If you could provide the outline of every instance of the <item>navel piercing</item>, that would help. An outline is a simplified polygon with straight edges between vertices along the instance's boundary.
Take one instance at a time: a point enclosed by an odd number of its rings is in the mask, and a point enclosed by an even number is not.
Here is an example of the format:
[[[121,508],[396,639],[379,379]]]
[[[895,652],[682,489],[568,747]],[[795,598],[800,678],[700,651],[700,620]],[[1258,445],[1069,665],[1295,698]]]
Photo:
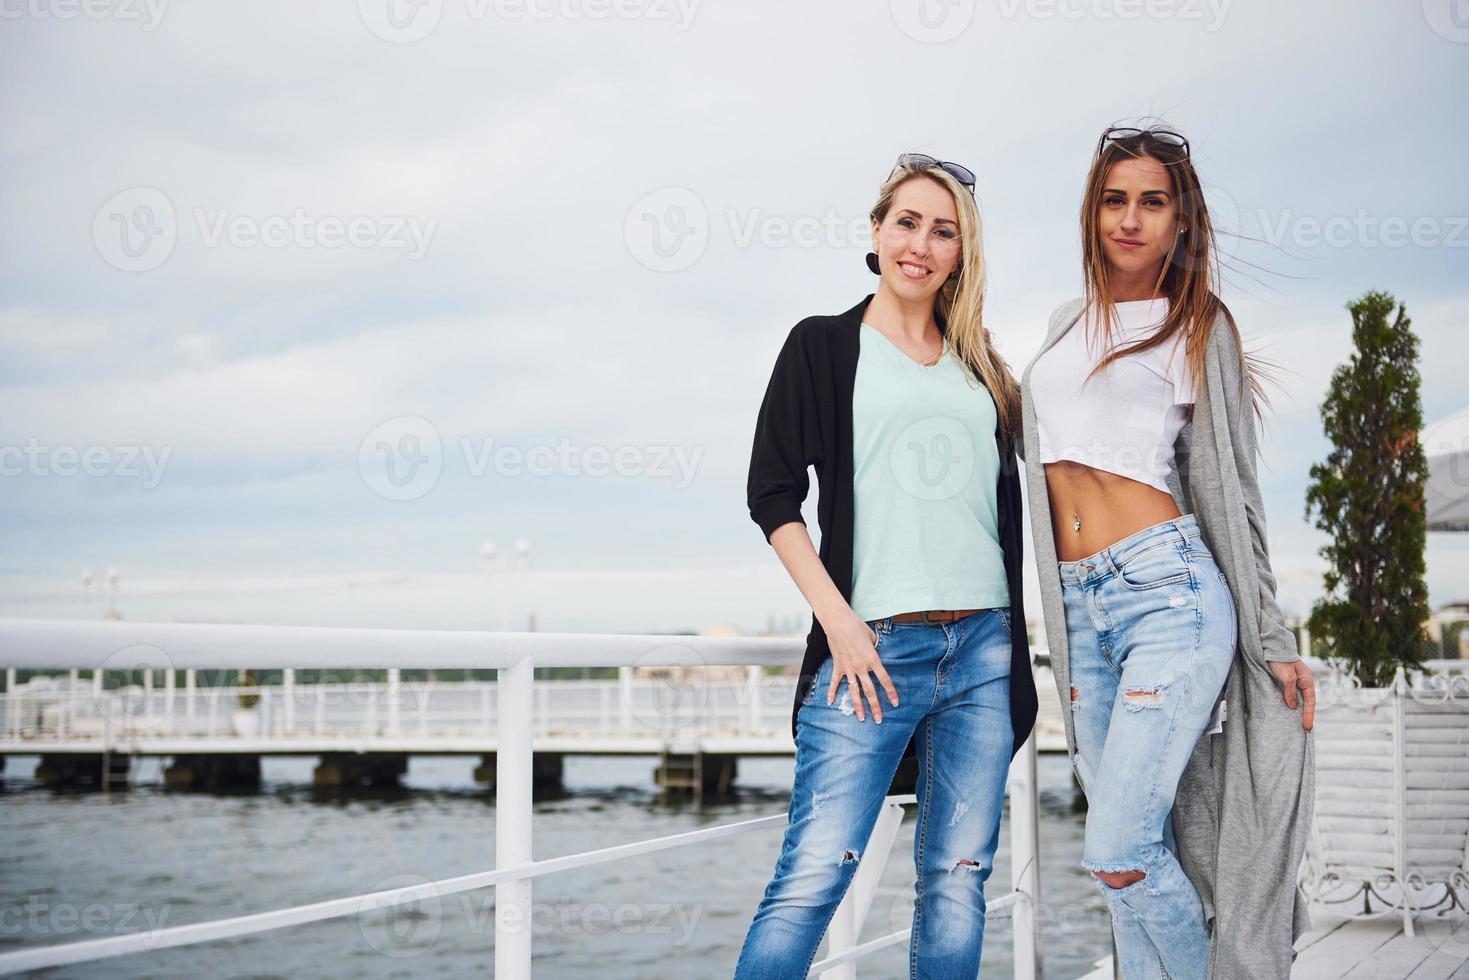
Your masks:
[[[1072,525],[1073,531],[1079,533],[1081,529],[1081,523],[1078,515],[1074,510],[1073,515],[1073,521]]]

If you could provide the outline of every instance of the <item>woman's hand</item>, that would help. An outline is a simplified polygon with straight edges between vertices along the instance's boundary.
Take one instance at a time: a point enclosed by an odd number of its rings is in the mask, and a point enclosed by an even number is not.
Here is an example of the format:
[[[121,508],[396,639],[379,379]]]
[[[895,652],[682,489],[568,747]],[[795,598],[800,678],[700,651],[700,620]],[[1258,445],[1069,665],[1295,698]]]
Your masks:
[[[826,699],[828,704],[832,704],[842,677],[847,677],[850,692],[856,692],[860,687],[861,697],[853,695],[852,700],[858,719],[865,720],[863,697],[869,704],[876,723],[881,724],[882,714],[876,688],[869,675],[875,674],[893,706],[898,706],[897,693],[876,652],[877,634],[849,608],[835,628],[826,631],[833,658],[833,669]]]
[[[1297,691],[1303,692],[1300,700],[1304,700],[1304,710],[1302,716],[1302,725],[1307,732],[1313,728],[1316,699],[1315,683],[1313,673],[1303,659],[1291,662],[1269,662],[1268,667],[1283,687],[1283,694],[1286,705],[1294,711],[1298,705]]]

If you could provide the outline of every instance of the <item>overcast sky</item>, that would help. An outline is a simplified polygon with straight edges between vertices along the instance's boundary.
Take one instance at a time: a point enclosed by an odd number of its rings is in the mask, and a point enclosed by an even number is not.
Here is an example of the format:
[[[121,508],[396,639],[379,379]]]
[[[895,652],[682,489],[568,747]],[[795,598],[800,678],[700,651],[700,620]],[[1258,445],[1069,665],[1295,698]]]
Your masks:
[[[1233,271],[1223,291],[1249,342],[1283,367],[1261,473],[1282,606],[1303,613],[1320,588],[1322,536],[1303,517],[1308,467],[1327,453],[1318,413],[1332,369],[1350,355],[1349,300],[1375,287],[1405,302],[1422,343],[1423,407],[1430,422],[1469,403],[1469,193],[1465,181],[1469,31],[1447,0],[1352,5],[1234,0],[869,0],[799,4],[719,0],[362,0],[358,3],[3,0],[0,4],[0,219],[0,447],[4,447],[0,615],[95,618],[103,600],[82,590],[82,568],[119,570],[119,609],[128,619],[469,628],[519,625],[528,608],[550,630],[764,629],[810,615],[744,506],[744,481],[755,414],[779,344],[800,317],[845,310],[871,290],[864,216],[898,152],[919,149],[976,171],[991,285],[986,322],[1018,374],[1039,347],[1049,311],[1080,290],[1077,211],[1085,167],[1103,127],[1157,115],[1187,134],[1227,246]],[[1429,536],[1431,602],[1469,599],[1469,536]],[[509,576],[518,539],[529,543],[528,570]],[[483,541],[499,553],[486,577]]]

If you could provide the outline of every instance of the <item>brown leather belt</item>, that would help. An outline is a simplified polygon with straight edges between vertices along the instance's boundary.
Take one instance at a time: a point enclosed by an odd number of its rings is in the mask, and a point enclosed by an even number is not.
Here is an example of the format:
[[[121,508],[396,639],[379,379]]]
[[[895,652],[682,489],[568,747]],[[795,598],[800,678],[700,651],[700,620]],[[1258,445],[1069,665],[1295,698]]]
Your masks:
[[[906,622],[921,621],[928,625],[936,625],[944,623],[950,623],[980,611],[979,609],[964,609],[962,610],[928,610],[896,614],[890,617],[895,622]]]

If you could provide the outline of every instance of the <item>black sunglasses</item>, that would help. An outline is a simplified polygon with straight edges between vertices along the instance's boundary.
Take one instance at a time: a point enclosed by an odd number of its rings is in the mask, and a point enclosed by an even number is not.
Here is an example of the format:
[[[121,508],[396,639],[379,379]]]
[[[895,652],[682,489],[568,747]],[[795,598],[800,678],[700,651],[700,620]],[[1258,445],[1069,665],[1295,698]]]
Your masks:
[[[1186,138],[1174,131],[1163,129],[1142,129],[1131,127],[1111,127],[1104,132],[1098,143],[1095,155],[1100,155],[1108,142],[1145,136],[1165,144],[1182,148],[1185,158],[1190,158],[1189,144]]]
[[[953,177],[973,194],[976,182],[976,178],[973,172],[959,164],[940,160],[925,154],[907,153],[899,156],[893,172],[900,168],[915,169],[936,168],[941,169]]]

